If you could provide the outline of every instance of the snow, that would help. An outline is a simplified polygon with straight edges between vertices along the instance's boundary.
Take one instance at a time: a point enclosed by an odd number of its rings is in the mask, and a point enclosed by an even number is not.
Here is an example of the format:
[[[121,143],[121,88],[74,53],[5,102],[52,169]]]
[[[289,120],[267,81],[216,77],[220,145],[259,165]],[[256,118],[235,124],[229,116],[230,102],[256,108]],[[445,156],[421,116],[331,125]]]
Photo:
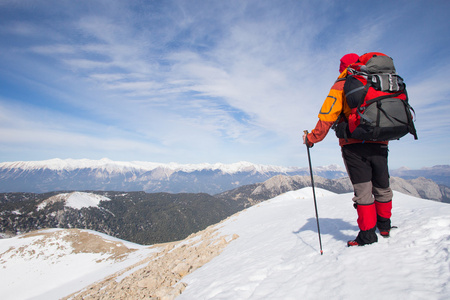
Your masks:
[[[78,209],[90,207],[97,207],[100,203],[100,201],[108,201],[112,200],[108,198],[103,196],[90,193],[76,192],[70,194],[66,201],[66,202],[65,206],[75,208],[73,209]]]
[[[379,243],[362,247],[346,248],[346,242],[357,235],[356,212],[352,206],[352,194],[337,194],[321,189],[316,189],[321,235],[324,254],[320,255],[316,220],[311,187],[284,194],[243,211],[215,226],[225,236],[239,235],[238,239],[233,240],[220,255],[182,279],[188,286],[178,299],[387,299],[448,299],[450,295],[450,205],[433,201],[421,199],[394,192],[393,224],[398,226],[390,238],[379,237]],[[0,287],[3,299],[58,299],[128,266],[135,264],[152,250],[145,247],[129,243],[136,249],[126,260],[115,262],[104,258],[106,254],[94,253],[69,253],[61,238],[40,248],[30,241],[33,237],[24,239],[16,238],[0,240]],[[11,247],[22,248],[27,245],[32,248],[21,256],[6,252]],[[132,270],[141,268],[138,263]]]
[[[380,238],[378,243],[362,247],[347,248],[345,243],[357,235],[356,213],[351,204],[351,194],[336,195],[316,188],[320,225],[324,254],[320,256],[318,235],[311,189],[307,188],[298,191],[290,192],[251,208],[226,222],[221,229],[223,234],[237,233],[240,237],[231,243],[222,254],[198,270],[184,278],[187,288],[178,299],[369,299],[448,299],[450,295],[450,260],[449,256],[450,242],[450,205],[415,198],[398,193],[394,196],[393,223],[399,227],[390,238]]]
[[[62,193],[51,197],[46,199],[37,206],[38,211],[43,209],[49,205],[58,202],[64,202],[65,207],[70,207],[76,209],[86,208],[91,207],[99,207],[100,201],[111,201],[111,199],[104,196],[91,193],[81,192],[74,192],[70,193]]]

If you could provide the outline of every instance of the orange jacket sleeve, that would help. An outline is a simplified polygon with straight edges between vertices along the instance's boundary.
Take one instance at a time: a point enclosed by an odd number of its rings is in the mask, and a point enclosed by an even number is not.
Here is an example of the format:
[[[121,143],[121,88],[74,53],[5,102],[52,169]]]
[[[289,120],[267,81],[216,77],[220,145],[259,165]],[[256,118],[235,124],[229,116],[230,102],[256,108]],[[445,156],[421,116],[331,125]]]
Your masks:
[[[318,115],[319,120],[316,125],[314,129],[308,134],[307,138],[309,142],[313,144],[321,141],[325,138],[333,124],[337,121],[339,117],[342,112],[347,113],[346,115],[350,115],[350,110],[346,104],[345,97],[343,89],[345,80],[341,80],[347,76],[347,69],[343,72],[342,72],[330,90],[328,95],[323,103],[323,104]]]

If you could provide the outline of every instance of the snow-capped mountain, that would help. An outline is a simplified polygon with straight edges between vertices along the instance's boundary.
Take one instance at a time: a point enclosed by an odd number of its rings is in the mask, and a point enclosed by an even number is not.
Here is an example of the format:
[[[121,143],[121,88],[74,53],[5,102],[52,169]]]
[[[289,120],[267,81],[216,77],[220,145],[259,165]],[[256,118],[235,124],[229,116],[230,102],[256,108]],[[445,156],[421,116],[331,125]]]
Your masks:
[[[232,164],[183,164],[171,163],[167,164],[148,162],[118,162],[107,159],[95,160],[52,159],[44,161],[16,162],[10,162],[0,163],[0,192],[29,192],[42,193],[52,191],[92,190],[127,191],[165,192],[177,193],[182,192],[203,192],[214,194],[240,186],[264,181],[278,174],[291,175],[308,175],[310,171],[306,168],[271,166],[254,164],[247,162],[240,162]],[[327,178],[339,178],[347,175],[345,170],[337,165],[315,168],[315,174]]]
[[[206,163],[200,164],[157,163],[151,162],[135,161],[129,162],[115,161],[105,158],[100,160],[78,159],[80,160],[68,159],[64,160],[60,159],[55,159],[40,161],[25,161],[0,163],[0,168],[12,168],[26,170],[47,169],[61,171],[70,171],[78,169],[100,169],[112,173],[126,172],[132,170],[136,170],[151,171],[159,168],[175,172],[181,171],[186,172],[190,172],[206,170],[219,170],[225,173],[250,172],[257,172],[261,173],[268,172],[289,172],[297,170],[297,168],[293,168],[253,164],[248,162],[241,162],[230,164],[225,164],[221,163],[211,164]],[[339,166],[331,166],[331,168],[337,169]]]
[[[183,164],[171,163],[167,164],[141,161],[127,162],[113,161],[108,159],[94,160],[82,159],[78,160],[70,159],[52,159],[43,161],[13,162],[0,163],[0,192],[24,192],[43,193],[53,191],[78,191],[85,190],[108,191],[135,191],[179,193],[183,192],[194,193],[203,192],[211,194],[215,194],[233,189],[240,186],[261,182],[278,175],[309,175],[309,168],[272,166],[241,162],[230,164],[217,163],[213,164]],[[391,175],[409,179],[423,177],[434,180],[439,184],[450,186],[450,166],[438,166],[419,170],[409,170],[401,169],[391,171]],[[314,167],[314,174],[327,179],[336,179],[348,176],[345,169],[337,165]]]
[[[149,247],[144,247],[85,230],[50,230],[40,231],[14,238],[0,240],[0,268],[2,299],[86,299],[92,297],[96,299],[138,299],[145,296],[159,299],[233,299],[446,299],[450,293],[450,258],[448,254],[450,247],[450,205],[426,200],[395,192],[392,222],[399,227],[387,238],[379,238],[378,243],[362,247],[346,248],[346,242],[357,235],[356,213],[352,205],[352,194],[337,194],[316,188],[322,245],[324,254],[320,255],[317,229],[311,187],[283,194],[247,209],[182,241]]]

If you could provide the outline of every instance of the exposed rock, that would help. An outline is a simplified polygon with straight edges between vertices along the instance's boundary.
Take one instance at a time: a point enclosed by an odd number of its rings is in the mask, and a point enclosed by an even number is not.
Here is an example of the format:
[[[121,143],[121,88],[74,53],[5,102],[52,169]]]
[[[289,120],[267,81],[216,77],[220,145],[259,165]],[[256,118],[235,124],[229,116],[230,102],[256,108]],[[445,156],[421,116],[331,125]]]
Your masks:
[[[408,181],[416,188],[421,198],[430,199],[441,201],[442,199],[442,194],[438,185],[433,180],[424,178],[425,177],[419,177],[421,178],[412,179]]]
[[[450,203],[450,188],[444,185],[440,185],[439,187],[442,195],[443,202]]]
[[[236,235],[230,236],[219,236],[215,225],[193,235],[182,241],[152,246],[159,250],[149,257],[135,265],[106,278],[102,281],[93,284],[80,291],[66,297],[63,299],[151,299],[170,300],[174,299],[183,292],[186,287],[185,283],[181,282],[182,278],[205,264],[223,251],[227,244],[239,237]]]

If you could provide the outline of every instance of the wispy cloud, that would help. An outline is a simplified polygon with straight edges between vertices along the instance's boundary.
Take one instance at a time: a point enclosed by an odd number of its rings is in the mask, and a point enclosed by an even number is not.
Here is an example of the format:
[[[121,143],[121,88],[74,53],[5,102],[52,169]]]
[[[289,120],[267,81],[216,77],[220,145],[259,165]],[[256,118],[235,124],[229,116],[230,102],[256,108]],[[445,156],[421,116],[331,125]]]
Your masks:
[[[162,161],[217,161],[230,162],[237,157],[267,164],[296,164],[305,154],[299,154],[301,131],[315,126],[319,108],[337,74],[338,59],[347,52],[385,51],[393,57],[407,82],[412,100],[421,99],[416,106],[420,126],[430,131],[434,124],[432,107],[444,103],[449,91],[444,80],[449,60],[446,55],[440,54],[441,61],[422,62],[433,47],[430,35],[414,40],[414,30],[435,24],[426,4],[412,4],[400,12],[385,12],[381,7],[373,6],[368,11],[365,4],[324,2],[319,5],[305,1],[285,1],[275,2],[269,1],[174,1],[129,3],[118,1],[97,1],[82,4],[70,1],[5,3],[0,7],[5,10],[0,26],[0,49],[10,59],[0,58],[0,64],[8,75],[0,78],[8,89],[2,102],[19,101],[23,108],[40,106],[40,112],[49,118],[37,118],[15,112],[15,125],[9,124],[9,133],[2,128],[6,143],[14,144],[19,138],[34,145],[45,142],[55,148],[64,149],[64,145],[71,145],[75,154],[77,146],[67,140],[87,140],[83,144],[100,144],[109,141],[108,149],[129,149],[129,159],[120,156],[121,160],[146,160],[137,148],[145,149]],[[336,149],[335,138],[326,138],[321,149]],[[448,131],[448,123],[442,120],[435,136]],[[328,158],[324,152],[321,164],[335,163],[341,157]],[[440,40],[440,52],[448,48],[448,38],[446,43]],[[33,138],[25,133],[28,126],[34,130]],[[57,122],[62,119],[71,120],[60,128]],[[424,77],[417,67],[433,74]],[[27,91],[20,92],[19,85]]]

